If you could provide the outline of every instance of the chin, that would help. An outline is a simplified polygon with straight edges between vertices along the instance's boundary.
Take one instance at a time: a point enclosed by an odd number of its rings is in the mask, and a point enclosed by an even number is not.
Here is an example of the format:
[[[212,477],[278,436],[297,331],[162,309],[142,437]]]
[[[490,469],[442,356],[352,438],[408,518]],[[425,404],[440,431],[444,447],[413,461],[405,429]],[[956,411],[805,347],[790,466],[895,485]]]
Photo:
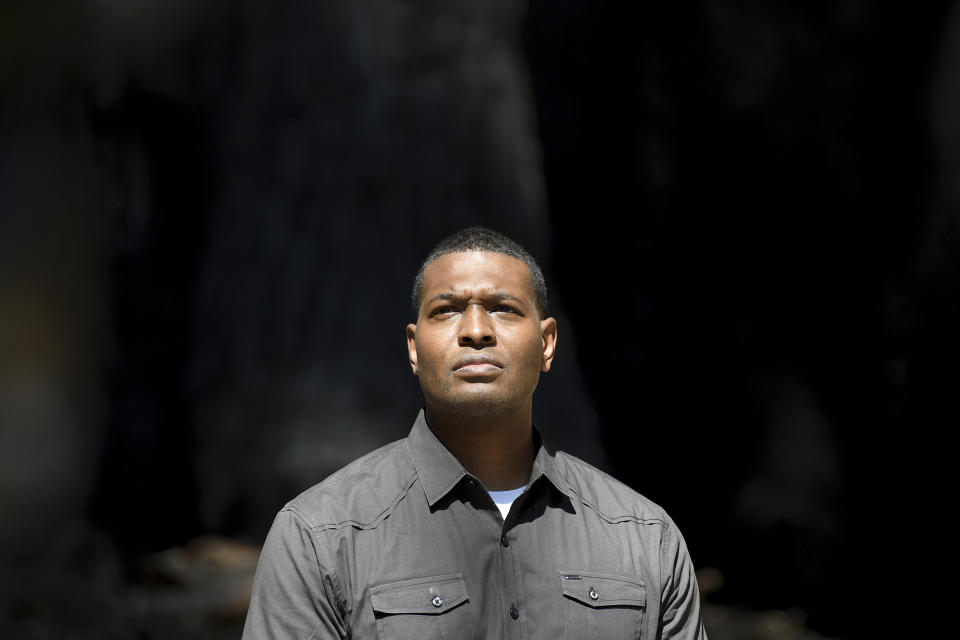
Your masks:
[[[465,394],[446,398],[436,404],[446,407],[450,411],[466,416],[478,417],[498,415],[512,406],[508,399],[496,394]]]

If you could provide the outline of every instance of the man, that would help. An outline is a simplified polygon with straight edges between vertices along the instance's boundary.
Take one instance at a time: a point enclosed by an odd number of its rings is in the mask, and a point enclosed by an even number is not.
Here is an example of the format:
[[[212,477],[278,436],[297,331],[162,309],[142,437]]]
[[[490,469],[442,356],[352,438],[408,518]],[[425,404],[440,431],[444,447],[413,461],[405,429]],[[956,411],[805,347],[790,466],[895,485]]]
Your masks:
[[[547,296],[541,269],[523,248],[499,233],[473,226],[442,241],[423,262],[412,293],[416,323],[406,327],[410,367],[419,379],[426,403],[407,438],[362,457],[289,503],[278,515],[263,547],[244,633],[244,638],[477,638],[681,638],[704,639],[695,574],[680,533],[664,511],[619,482],[575,458],[546,449],[532,425],[532,397],[541,372],[550,370],[557,342],[557,322],[546,314]]]

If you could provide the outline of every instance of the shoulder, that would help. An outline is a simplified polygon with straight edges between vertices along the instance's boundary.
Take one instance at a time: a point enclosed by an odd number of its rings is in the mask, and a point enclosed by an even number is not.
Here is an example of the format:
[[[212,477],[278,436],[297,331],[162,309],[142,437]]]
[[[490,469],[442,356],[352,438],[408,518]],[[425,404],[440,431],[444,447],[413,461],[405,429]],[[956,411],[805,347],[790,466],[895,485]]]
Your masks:
[[[403,439],[384,446],[357,459],[307,490],[286,504],[282,511],[294,512],[314,531],[349,526],[363,528],[375,526],[402,500],[416,479],[416,471],[407,448],[407,440]]]
[[[614,477],[563,451],[554,454],[558,470],[570,490],[584,506],[595,512],[604,520],[612,524],[621,523],[632,523],[655,526],[667,529],[672,526],[672,522],[664,509]]]

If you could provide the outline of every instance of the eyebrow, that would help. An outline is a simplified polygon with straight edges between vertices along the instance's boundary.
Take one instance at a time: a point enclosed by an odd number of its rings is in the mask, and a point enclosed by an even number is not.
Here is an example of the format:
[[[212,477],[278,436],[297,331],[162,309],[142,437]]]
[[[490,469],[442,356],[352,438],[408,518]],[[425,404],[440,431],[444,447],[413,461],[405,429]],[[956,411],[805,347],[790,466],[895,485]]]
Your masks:
[[[509,300],[521,303],[524,301],[520,297],[506,292],[497,292],[492,294],[492,297],[498,300]],[[427,302],[427,304],[442,300],[453,300],[457,298],[457,294],[450,292],[444,292],[436,295]]]

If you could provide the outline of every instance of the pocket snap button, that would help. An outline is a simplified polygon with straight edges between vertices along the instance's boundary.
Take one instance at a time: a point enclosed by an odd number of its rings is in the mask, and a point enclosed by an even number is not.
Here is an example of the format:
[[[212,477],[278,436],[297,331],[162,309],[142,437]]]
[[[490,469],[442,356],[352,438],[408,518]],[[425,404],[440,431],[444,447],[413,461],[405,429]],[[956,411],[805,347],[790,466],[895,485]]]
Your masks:
[[[432,600],[431,603],[432,601],[433,606],[438,608],[442,606],[443,602],[442,598],[438,595],[435,595]]]
[[[599,596],[598,592],[592,586],[588,593],[589,597],[593,600],[598,600]]]

